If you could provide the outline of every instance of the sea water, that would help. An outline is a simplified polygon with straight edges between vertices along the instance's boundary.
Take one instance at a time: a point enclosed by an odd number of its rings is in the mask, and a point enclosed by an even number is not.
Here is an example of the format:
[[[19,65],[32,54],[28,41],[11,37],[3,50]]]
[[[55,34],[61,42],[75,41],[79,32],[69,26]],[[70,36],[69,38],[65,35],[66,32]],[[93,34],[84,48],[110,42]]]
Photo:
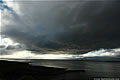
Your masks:
[[[86,70],[85,74],[86,73],[88,75],[90,75],[94,77],[120,77],[120,62],[109,62],[95,61],[87,61],[73,60],[32,60],[30,64],[39,66],[54,67],[67,68],[71,70]]]

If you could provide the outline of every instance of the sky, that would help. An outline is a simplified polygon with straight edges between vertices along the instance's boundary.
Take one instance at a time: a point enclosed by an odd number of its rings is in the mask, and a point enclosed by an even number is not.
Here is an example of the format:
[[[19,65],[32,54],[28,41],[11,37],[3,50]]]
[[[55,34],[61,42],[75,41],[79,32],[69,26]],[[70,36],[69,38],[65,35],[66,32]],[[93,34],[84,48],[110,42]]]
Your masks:
[[[42,54],[51,53],[51,52],[57,54],[76,54],[81,56],[81,55],[85,57],[86,54],[88,57],[92,55],[92,57],[99,56],[106,56],[104,55],[119,57],[119,52],[116,50],[119,50],[120,46],[120,30],[120,14],[120,1],[118,0],[74,0],[76,1],[68,0],[44,0],[46,1],[38,0],[34,1],[30,0],[0,0],[1,22],[1,42],[0,44],[1,54],[14,53],[14,52],[22,50],[30,52],[37,54],[42,53]],[[100,52],[102,48],[106,52]]]

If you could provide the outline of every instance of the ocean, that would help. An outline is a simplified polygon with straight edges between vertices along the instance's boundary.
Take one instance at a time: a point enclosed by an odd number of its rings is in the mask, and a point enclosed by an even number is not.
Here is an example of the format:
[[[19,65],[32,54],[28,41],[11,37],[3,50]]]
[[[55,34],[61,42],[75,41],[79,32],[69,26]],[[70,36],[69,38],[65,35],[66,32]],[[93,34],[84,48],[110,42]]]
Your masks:
[[[86,70],[85,74],[86,72],[86,76],[87,75],[94,77],[109,77],[107,78],[112,77],[118,77],[116,78],[120,77],[120,62],[109,62],[95,61],[86,61],[72,60],[31,60],[31,63],[29,64],[34,65],[40,66],[53,67],[68,68],[70,70]]]
[[[8,61],[26,62],[29,62],[30,65],[35,66],[40,66],[51,67],[62,68],[66,68],[71,72],[63,73],[62,73],[58,75],[49,76],[47,75],[45,76],[39,75],[39,78],[38,76],[36,77],[41,79],[32,79],[35,80],[39,80],[43,79],[44,80],[49,80],[47,79],[52,80],[120,80],[120,62],[117,62],[113,61],[115,62],[109,61],[110,62],[106,61],[90,61],[74,60],[60,60],[44,59],[17,59],[11,60],[9,59]],[[21,79],[21,76],[20,79],[16,79],[19,80],[24,80],[26,79]],[[81,70],[85,70],[85,72],[81,72]],[[0,80],[4,80],[5,79],[1,79],[0,77]],[[32,78],[36,78],[35,76]],[[5,80],[7,80],[6,78]],[[9,66],[8,67],[9,69]]]

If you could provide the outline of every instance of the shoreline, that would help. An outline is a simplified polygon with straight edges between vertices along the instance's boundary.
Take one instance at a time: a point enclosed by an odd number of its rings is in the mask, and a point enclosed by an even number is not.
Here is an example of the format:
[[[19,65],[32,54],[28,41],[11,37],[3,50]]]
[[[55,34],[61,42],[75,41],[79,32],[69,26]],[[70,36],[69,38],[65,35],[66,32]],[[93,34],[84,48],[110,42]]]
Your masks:
[[[63,75],[68,73],[81,72],[85,72],[85,70],[69,70],[66,68],[57,68],[53,67],[37,66],[33,66],[26,62],[20,62],[10,61],[0,60],[0,66],[1,70],[0,73],[0,78],[3,78],[5,80],[25,80],[20,78],[30,78],[31,76],[31,80],[32,78],[36,78],[32,80],[41,80],[42,79],[47,80],[51,80],[57,76]]]
[[[35,60],[37,61],[41,60],[42,61],[46,60],[44,61],[80,61],[93,62],[120,62],[120,61],[113,60],[115,61],[109,60],[104,60],[106,61],[102,60],[86,60],[72,59],[20,59],[6,58],[1,58],[0,61],[2,60],[9,61],[22,62],[28,62],[28,63]]]
[[[64,67],[59,67],[59,66],[58,67],[56,66],[55,68],[54,66],[44,66],[44,65],[31,65],[29,62],[6,61],[6,60],[0,60],[0,68],[1,70],[0,70],[0,80],[94,80],[94,78],[98,77],[98,78],[101,78],[102,77],[104,78],[105,77],[113,78],[114,77],[118,78],[120,76],[120,71],[119,71],[120,69],[117,68],[117,67],[119,67],[118,63],[113,64],[114,66],[116,66],[116,67],[112,67],[112,64],[111,63],[110,64],[108,63],[108,65],[102,65],[102,64],[107,64],[107,62],[104,63],[104,62],[87,62],[87,63],[86,62],[83,62],[81,65],[83,64],[83,66],[81,68],[78,69],[78,68],[76,68],[74,69],[74,68],[72,68],[70,69],[70,68],[68,68],[69,66],[67,68],[64,68]],[[91,68],[83,68],[88,66],[91,66]],[[66,61],[66,62],[62,61],[63,63],[70,63]],[[98,66],[94,67],[94,64],[96,64]],[[110,68],[107,70],[104,71],[104,69]],[[81,63],[81,62],[77,62],[77,64]],[[94,68],[98,70],[92,70]],[[117,68],[117,70],[114,71],[114,69],[116,69]],[[73,64],[73,67],[76,63]],[[84,65],[84,64],[87,64],[87,66]],[[58,64],[60,63],[57,61]],[[4,78],[4,79],[1,79],[1,78]],[[44,63],[44,61],[42,61]],[[91,63],[89,64],[89,63]],[[98,65],[98,64],[100,64]],[[108,66],[108,65],[110,65]],[[102,66],[100,67],[100,66]],[[101,69],[101,68],[103,68]],[[39,62],[39,61],[38,61]],[[100,69],[100,70],[99,69]],[[103,71],[102,71],[103,70]],[[115,72],[116,71],[116,72]]]

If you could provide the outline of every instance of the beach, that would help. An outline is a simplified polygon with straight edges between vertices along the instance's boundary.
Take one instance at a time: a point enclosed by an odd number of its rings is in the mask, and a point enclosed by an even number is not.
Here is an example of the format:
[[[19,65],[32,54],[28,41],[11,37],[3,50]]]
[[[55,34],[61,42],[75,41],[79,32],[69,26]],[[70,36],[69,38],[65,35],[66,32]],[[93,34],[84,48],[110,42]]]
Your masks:
[[[25,62],[7,61],[1,60],[0,63],[0,69],[1,67],[0,74],[0,80],[94,80],[96,78],[119,78],[120,76],[120,70],[119,68],[120,66],[119,62],[101,62],[79,61],[73,61],[55,60],[31,60],[31,62]]]

